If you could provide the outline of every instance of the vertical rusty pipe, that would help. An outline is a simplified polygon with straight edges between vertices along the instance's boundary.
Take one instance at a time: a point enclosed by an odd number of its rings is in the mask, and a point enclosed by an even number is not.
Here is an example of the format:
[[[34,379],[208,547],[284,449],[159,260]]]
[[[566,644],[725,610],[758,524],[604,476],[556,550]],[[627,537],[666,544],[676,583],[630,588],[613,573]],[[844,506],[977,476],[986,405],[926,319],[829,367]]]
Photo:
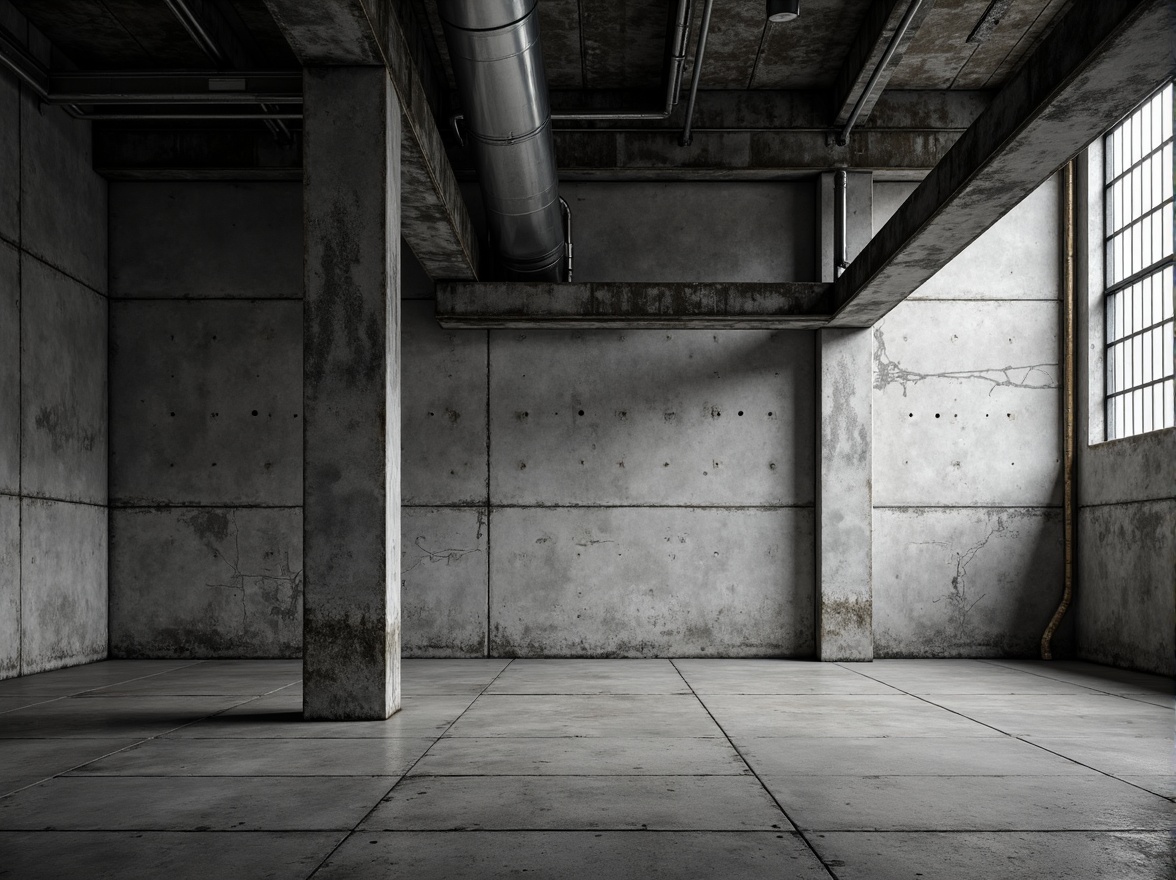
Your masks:
[[[1073,598],[1075,405],[1075,242],[1075,162],[1071,159],[1064,167],[1062,173],[1062,229],[1063,233],[1062,276],[1062,340],[1063,472],[1063,593],[1061,601],[1041,638],[1041,659],[1052,660],[1051,641]]]

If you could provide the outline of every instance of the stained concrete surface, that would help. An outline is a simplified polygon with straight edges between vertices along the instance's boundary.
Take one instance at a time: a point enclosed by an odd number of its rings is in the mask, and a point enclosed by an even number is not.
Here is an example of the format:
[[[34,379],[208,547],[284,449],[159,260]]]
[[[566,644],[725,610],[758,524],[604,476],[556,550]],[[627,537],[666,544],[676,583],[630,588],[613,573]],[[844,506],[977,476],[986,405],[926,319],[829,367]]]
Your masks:
[[[490,518],[493,552],[490,565],[490,651],[493,656],[641,657],[660,656],[806,656],[813,651],[813,537],[811,508],[748,509],[651,507],[533,507],[493,509]]]
[[[20,312],[20,251],[0,240],[0,492],[18,494],[20,487],[20,337],[21,333]]]
[[[21,675],[106,658],[108,634],[107,510],[101,506],[26,498],[21,500]]]
[[[302,192],[298,182],[142,182],[118,181],[110,186],[110,296],[132,298],[187,298],[300,299],[302,295]]]
[[[95,504],[107,503],[107,299],[26,252],[21,258],[21,490],[24,495]]]
[[[42,700],[20,709],[0,702],[0,840],[1,872],[24,878],[241,876],[275,878],[383,877],[406,870],[421,878],[515,876],[522,871],[548,877],[674,877],[905,878],[919,874],[950,880],[998,876],[1159,880],[1171,874],[1172,787],[1170,710],[1131,698],[1171,693],[1172,680],[1078,663],[995,661],[876,661],[870,664],[730,660],[580,661],[405,660],[404,708],[386,722],[303,722],[297,661],[112,661],[0,682],[0,700]]]
[[[740,281],[759,282],[815,280],[813,224],[815,194],[811,181],[759,183],[739,182],[676,183],[649,182],[613,183],[563,183],[559,189],[573,210],[575,237],[575,281]]]
[[[13,496],[0,495],[0,678],[8,678],[19,674],[20,667],[21,629],[20,513],[21,499]]]
[[[110,579],[115,586],[110,599],[110,650],[113,657],[300,657],[302,636],[302,517],[300,508],[170,507],[115,509],[110,514]]]
[[[301,427],[303,408],[301,381],[302,304],[298,302],[153,301],[113,303],[111,311],[111,495],[117,505],[183,505],[187,504],[294,505],[302,504]]]
[[[875,509],[874,579],[875,583],[874,622],[875,654],[884,657],[1036,657],[1042,634],[1062,596],[1062,512],[1056,509],[959,507],[953,508],[914,507]],[[1071,645],[1072,619],[1059,631],[1058,646]]]
[[[1077,600],[1077,635],[1079,652],[1085,658],[1169,675],[1176,667],[1176,635],[1171,625],[1176,609],[1176,499],[1081,507],[1078,514],[1078,577],[1081,585]]]

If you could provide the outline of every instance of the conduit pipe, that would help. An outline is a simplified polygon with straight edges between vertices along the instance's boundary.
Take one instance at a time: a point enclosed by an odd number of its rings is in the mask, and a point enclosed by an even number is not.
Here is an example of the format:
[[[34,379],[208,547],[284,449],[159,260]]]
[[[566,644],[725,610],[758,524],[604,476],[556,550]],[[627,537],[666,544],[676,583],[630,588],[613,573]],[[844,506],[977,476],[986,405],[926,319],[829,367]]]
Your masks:
[[[501,274],[508,280],[562,281],[565,246],[547,88],[540,45],[537,0],[440,0],[438,7],[462,104],[472,156],[481,184],[490,237]]]
[[[862,92],[857,99],[843,128],[837,137],[838,146],[846,146],[849,136],[860,115],[865,104],[876,88],[879,80],[896,52],[921,5],[924,0],[912,0],[885,51]]]
[[[713,0],[706,0],[694,61],[691,86],[686,111],[686,115],[682,134],[679,142],[681,147],[689,146],[693,140],[691,132],[693,115],[709,31],[713,7]]]

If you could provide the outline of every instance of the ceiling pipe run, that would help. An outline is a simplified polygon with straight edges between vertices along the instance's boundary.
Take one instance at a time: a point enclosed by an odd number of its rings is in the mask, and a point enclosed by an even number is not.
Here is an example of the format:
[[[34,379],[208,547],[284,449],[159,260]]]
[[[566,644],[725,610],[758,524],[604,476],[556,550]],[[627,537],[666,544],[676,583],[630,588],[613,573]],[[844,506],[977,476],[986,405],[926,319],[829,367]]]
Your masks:
[[[565,245],[547,87],[541,52],[537,0],[440,0],[438,7],[464,112],[468,142],[481,185],[491,242],[504,280],[561,281],[564,275]]]

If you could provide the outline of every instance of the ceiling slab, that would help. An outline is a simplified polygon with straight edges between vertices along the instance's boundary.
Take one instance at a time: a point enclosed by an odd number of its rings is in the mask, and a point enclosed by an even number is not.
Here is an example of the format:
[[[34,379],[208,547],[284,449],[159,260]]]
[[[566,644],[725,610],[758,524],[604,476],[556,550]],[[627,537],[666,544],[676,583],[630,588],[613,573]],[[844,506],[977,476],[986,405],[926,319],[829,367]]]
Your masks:
[[[1171,36],[1176,30],[1176,4],[1171,0],[1106,0],[1097,4],[1075,6],[946,156],[923,181],[838,280],[835,287],[838,307],[832,326],[870,327],[1063,165],[1176,72],[1176,59],[1171,52]]]
[[[863,24],[870,5],[869,0],[807,0],[802,4],[800,17],[793,21],[769,25],[751,84],[752,88],[783,89],[829,88],[833,86],[855,36]],[[762,13],[764,8],[760,3],[750,4]]]
[[[669,0],[581,0],[580,4],[585,66],[585,86],[589,88],[657,88],[662,82],[664,53],[669,12]]]

